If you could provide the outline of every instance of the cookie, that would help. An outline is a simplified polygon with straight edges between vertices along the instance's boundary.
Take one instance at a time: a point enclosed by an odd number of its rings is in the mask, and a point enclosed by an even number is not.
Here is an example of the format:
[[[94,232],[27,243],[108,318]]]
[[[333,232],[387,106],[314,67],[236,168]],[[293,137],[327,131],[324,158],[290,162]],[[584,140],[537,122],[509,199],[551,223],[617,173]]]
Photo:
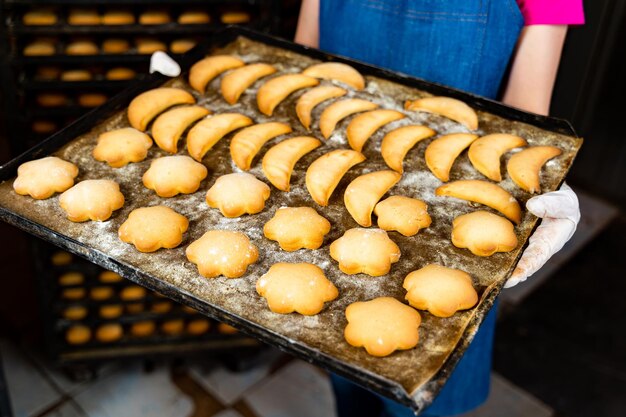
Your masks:
[[[348,85],[356,90],[362,90],[365,86],[365,79],[356,69],[346,64],[334,62],[328,62],[324,63],[313,65],[305,69],[302,74],[317,78],[333,80],[341,82]]]
[[[244,214],[255,214],[263,210],[265,206],[265,201],[270,197],[270,190],[269,186],[252,175],[247,173],[234,173],[220,176],[206,194],[206,201],[210,208],[218,208],[225,217],[238,217]]]
[[[368,227],[372,225],[371,216],[372,212],[375,206],[385,193],[400,180],[401,174],[391,170],[383,170],[364,174],[354,179],[347,187],[344,194],[344,201],[346,208],[356,222],[363,227]]]
[[[478,136],[473,134],[458,133],[441,136],[430,143],[426,149],[425,154],[426,165],[430,170],[440,181],[445,182],[449,181],[449,177],[450,171],[454,162],[457,158]]]
[[[167,10],[160,10],[147,10],[143,12],[139,15],[139,24],[144,25],[159,25],[169,23],[171,20],[170,16]]]
[[[332,98],[340,97],[348,93],[345,89],[335,86],[321,85],[306,92],[299,97],[296,103],[296,113],[303,126],[308,130],[310,130],[311,118],[311,113],[314,107],[323,102]]]
[[[65,55],[96,55],[100,53],[98,46],[93,41],[87,40],[76,40],[68,43],[65,49]]]
[[[63,310],[63,317],[69,320],[81,320],[85,318],[88,314],[88,311],[86,307],[82,306],[71,306]]]
[[[89,327],[82,325],[74,325],[69,327],[65,334],[65,338],[68,344],[72,345],[83,344],[88,342],[91,338],[91,330]]]
[[[263,63],[255,63],[238,68],[228,73],[222,78],[220,86],[222,96],[228,103],[232,105],[236,104],[242,93],[259,79],[272,74],[276,72],[276,68],[271,65]]]
[[[265,143],[278,136],[287,134],[292,131],[291,127],[286,123],[274,122],[267,122],[254,125],[243,129],[234,135],[230,144],[230,153],[233,161],[241,170],[250,170],[253,159]]]
[[[322,269],[315,265],[307,263],[276,263],[263,275],[259,278],[256,284],[257,293],[267,300],[268,307],[273,312],[281,314],[288,314],[294,312],[304,315],[316,315],[324,308],[324,303],[337,299],[338,291],[334,284],[326,278]]]
[[[136,72],[130,68],[120,67],[112,68],[105,73],[105,78],[108,80],[125,80],[134,79],[136,76]]]
[[[123,9],[108,9],[101,15],[101,21],[103,25],[131,25],[135,23],[135,17],[133,13],[129,10]]]
[[[133,128],[122,128],[116,130],[105,132],[99,135],[96,146],[92,152],[94,159],[108,163],[110,167],[118,168],[122,167],[132,162],[138,162],[142,161],[147,157],[148,151],[152,145],[152,139],[146,134]]]
[[[185,155],[173,155],[154,159],[142,179],[144,186],[155,191],[161,197],[172,197],[181,194],[189,194],[197,191],[203,179],[207,177],[208,171],[205,166],[189,157]]]
[[[181,136],[192,124],[211,113],[207,108],[197,106],[186,106],[174,108],[163,113],[156,118],[152,126],[151,131],[154,140],[158,147],[168,152],[173,153],[177,153],[177,144]]]
[[[141,321],[138,321],[131,324],[130,328],[130,332],[133,336],[140,337],[146,337],[150,336],[154,334],[156,329],[156,325],[154,321],[150,320],[145,320]]]
[[[344,331],[344,337],[349,344],[356,347],[364,347],[369,355],[380,357],[387,356],[397,350],[403,350],[410,349],[416,346],[419,340],[419,334],[418,329],[421,323],[421,317],[416,310],[391,297],[380,297],[369,301],[352,303],[346,309],[346,317],[348,324]]]
[[[509,252],[516,248],[518,243],[513,224],[508,220],[495,214],[482,210],[459,216],[454,219],[451,235],[451,241],[456,247],[469,249],[474,255],[481,256],[490,256],[497,252]]]
[[[321,156],[312,162],[306,172],[306,176],[305,180],[307,189],[315,202],[322,206],[326,206],[334,190],[343,176],[345,175],[350,168],[366,159],[364,155],[357,151],[345,149],[336,149]]]
[[[135,39],[135,42],[137,54],[144,55],[150,55],[158,51],[167,51],[167,45],[162,41],[156,38],[146,37],[139,37]]]
[[[203,10],[186,10],[179,14],[177,21],[178,23],[183,25],[190,24],[203,24],[210,23],[211,19],[209,13]]]
[[[189,74],[189,83],[194,89],[202,94],[204,93],[209,82],[222,73],[228,70],[244,66],[245,64],[241,59],[227,55],[213,55],[196,62],[190,69]]]
[[[107,299],[112,297],[114,292],[112,287],[100,286],[102,287],[92,287],[90,291],[90,295],[91,299],[98,301],[106,300]]]
[[[187,231],[189,223],[186,217],[165,206],[141,207],[130,212],[128,219],[120,226],[118,233],[120,239],[127,243],[131,243],[141,252],[153,252],[161,248],[165,248],[169,249],[179,246],[183,239],[183,233]]]
[[[388,236],[384,230],[378,229],[353,228],[346,231],[343,236],[333,242],[330,246],[330,256],[339,263],[340,270],[347,274],[354,274],[363,273],[372,276],[381,276],[389,273],[392,263],[398,262],[401,255],[400,249]]]
[[[506,152],[514,148],[526,146],[527,142],[522,138],[518,136],[509,134],[491,134],[482,137],[473,142],[470,147],[468,152],[468,156],[474,168],[491,180],[498,182],[502,180],[500,169],[500,160],[502,155]]]
[[[57,22],[57,15],[54,11],[54,9],[42,8],[39,8],[30,10],[23,14],[22,19],[22,24],[29,26],[38,26],[55,25]]]
[[[188,322],[186,326],[186,333],[193,335],[201,335],[209,331],[211,326],[209,321],[206,319],[195,319]]]
[[[60,74],[60,78],[62,81],[75,82],[85,81],[89,81],[93,78],[92,74],[89,70],[79,69],[74,70],[68,70],[64,71]]]
[[[375,132],[386,124],[399,120],[406,117],[403,113],[394,110],[382,109],[365,112],[358,115],[351,120],[346,129],[346,134],[350,147],[355,150],[360,152],[367,141]]]
[[[349,98],[334,102],[322,111],[319,121],[319,128],[324,138],[329,138],[338,123],[343,119],[353,114],[376,109],[379,105],[366,100],[355,98]]]
[[[99,25],[101,22],[101,18],[96,9],[80,8],[70,9],[67,18],[67,23],[70,25]]]
[[[187,148],[189,155],[198,161],[201,161],[205,154],[221,139],[226,135],[236,130],[253,124],[253,121],[248,117],[242,114],[236,113],[224,113],[211,116],[197,123],[187,134]]]
[[[513,155],[509,160],[507,164],[507,171],[514,183],[524,190],[530,193],[537,193],[541,192],[540,177],[540,171],[546,162],[555,157],[561,155],[562,151],[558,148],[553,146],[534,146],[525,149]]]
[[[220,17],[220,21],[224,24],[240,24],[247,23],[251,20],[250,14],[244,11],[229,11],[222,13]]]
[[[51,197],[54,193],[65,191],[74,185],[74,181],[79,171],[77,166],[69,162],[63,160],[57,157],[45,157],[40,159],[27,162],[20,165],[17,171],[17,177],[13,184],[13,187],[16,193],[22,195],[29,195],[33,198],[38,199],[45,199]]]
[[[268,116],[272,116],[274,109],[286,98],[291,94],[298,90],[318,85],[319,81],[315,78],[300,74],[287,74],[280,75],[267,81],[258,89],[257,96],[257,104],[260,112]]]
[[[170,43],[169,48],[171,53],[176,54],[182,54],[187,52],[197,45],[197,41],[194,39],[176,39]]]
[[[405,109],[437,114],[462,124],[471,130],[478,130],[478,118],[476,113],[470,106],[459,100],[447,97],[436,96],[438,97],[429,97],[405,102]]]
[[[387,231],[396,231],[405,236],[412,236],[418,233],[420,229],[429,227],[431,223],[431,218],[427,211],[427,205],[423,202],[417,199],[403,196],[391,196],[375,205],[374,212],[378,219],[378,227]]]
[[[106,305],[102,305],[99,309],[99,313],[100,317],[107,319],[117,318],[122,315],[123,309],[122,305],[116,304],[108,304]]]
[[[119,191],[119,186],[115,181],[101,179],[103,180],[85,180],[75,185],[63,193],[59,198],[59,203],[62,209],[66,212],[68,219],[74,222],[81,222],[89,220],[98,221],[104,221],[111,217],[113,211],[120,209],[124,204],[124,195]]]
[[[409,273],[404,280],[403,286],[407,291],[406,298],[411,306],[421,310],[427,310],[432,314],[438,317],[450,317],[458,311],[468,309],[476,305],[478,298],[477,293],[473,287],[470,275],[463,271],[434,264],[430,264],[420,269]]]
[[[330,222],[316,212],[313,208],[307,207],[282,207],[277,210],[272,218],[264,226],[263,231],[266,238],[276,241],[284,251],[293,251],[304,248],[309,249],[318,249],[322,244],[325,235],[329,233],[331,226]]]
[[[129,42],[127,39],[115,38],[110,39],[105,39],[102,43],[102,49],[103,53],[108,54],[120,54],[125,53],[129,51],[131,47]]]
[[[46,40],[35,40],[25,46],[22,52],[24,56],[48,56],[56,54],[56,46],[54,42]]]
[[[206,278],[213,278],[222,275],[228,278],[235,278],[240,277],[245,274],[248,266],[256,262],[258,258],[258,250],[254,244],[252,244],[246,235],[238,231],[212,230],[207,232],[199,239],[188,246],[186,250],[186,255],[189,260],[198,266],[199,273]]]
[[[95,335],[97,340],[104,343],[109,343],[117,341],[122,338],[124,333],[123,329],[121,325],[117,323],[108,323],[100,326],[96,329],[96,333]]]
[[[285,140],[271,147],[265,154],[262,160],[262,170],[267,179],[277,188],[282,191],[289,191],[292,172],[298,160],[311,151],[321,146],[321,141],[312,137],[301,136]]]
[[[177,88],[162,87],[146,91],[135,97],[128,106],[128,117],[130,125],[138,130],[145,131],[151,120],[166,109],[181,104],[195,104],[195,99],[191,94],[184,90]]]

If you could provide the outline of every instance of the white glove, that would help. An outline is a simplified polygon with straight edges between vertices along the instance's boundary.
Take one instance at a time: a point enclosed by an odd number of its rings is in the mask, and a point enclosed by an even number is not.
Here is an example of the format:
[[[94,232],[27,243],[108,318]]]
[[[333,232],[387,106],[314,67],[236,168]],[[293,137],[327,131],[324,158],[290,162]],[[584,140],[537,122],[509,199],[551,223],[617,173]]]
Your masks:
[[[181,69],[179,64],[175,61],[168,55],[164,52],[161,51],[157,51],[152,54],[150,61],[150,67],[149,72],[151,73],[158,72],[164,75],[171,77],[175,77],[181,74]]]
[[[515,270],[503,287],[507,288],[512,287],[525,280],[539,269],[557,252],[561,249],[574,233],[580,218],[579,202],[577,196],[569,186],[564,183],[559,191],[551,192],[529,199],[525,206],[531,213],[543,219],[541,223],[530,237],[529,244],[523,253]]]

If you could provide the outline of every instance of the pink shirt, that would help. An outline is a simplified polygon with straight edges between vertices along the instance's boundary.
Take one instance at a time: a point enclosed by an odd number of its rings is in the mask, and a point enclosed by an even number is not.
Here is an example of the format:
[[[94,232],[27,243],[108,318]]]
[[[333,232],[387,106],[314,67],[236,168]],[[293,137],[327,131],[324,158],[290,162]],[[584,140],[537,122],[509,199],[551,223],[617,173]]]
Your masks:
[[[584,16],[582,0],[516,0],[516,1],[525,20],[525,25],[579,25],[584,24]]]

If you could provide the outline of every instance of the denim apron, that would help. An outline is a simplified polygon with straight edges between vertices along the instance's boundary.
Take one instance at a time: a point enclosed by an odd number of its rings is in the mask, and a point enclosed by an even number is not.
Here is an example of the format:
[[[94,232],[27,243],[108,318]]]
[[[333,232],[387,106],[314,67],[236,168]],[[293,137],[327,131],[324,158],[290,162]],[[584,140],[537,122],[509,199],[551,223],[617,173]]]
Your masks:
[[[494,99],[498,94],[500,85],[524,22],[515,0],[321,0],[319,21],[320,49],[390,69]],[[438,396],[429,408],[423,412],[425,416],[446,416],[465,412],[480,405],[488,397],[496,310],[495,306],[485,319],[476,336]],[[341,416],[357,415],[356,410],[360,410],[358,415],[409,416],[413,414],[409,409],[384,398],[381,411],[376,411],[377,406],[366,397],[370,393],[334,375],[332,379],[337,397],[337,405]]]

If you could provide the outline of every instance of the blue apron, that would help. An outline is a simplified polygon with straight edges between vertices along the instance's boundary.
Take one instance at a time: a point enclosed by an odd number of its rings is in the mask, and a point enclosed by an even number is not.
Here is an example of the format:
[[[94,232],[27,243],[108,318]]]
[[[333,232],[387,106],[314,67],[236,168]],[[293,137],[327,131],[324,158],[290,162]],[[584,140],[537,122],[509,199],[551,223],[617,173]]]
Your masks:
[[[495,99],[524,22],[515,0],[320,0],[320,16],[319,21],[320,49],[460,89],[490,98]],[[488,397],[496,310],[495,306],[485,320],[468,349],[439,395],[423,415],[444,416],[465,412],[480,405]],[[376,409],[364,395],[365,391],[333,375],[333,385],[336,390],[339,416],[355,415],[355,409],[365,408],[360,415],[408,416],[413,414],[409,409],[384,398],[382,414],[375,414]]]

